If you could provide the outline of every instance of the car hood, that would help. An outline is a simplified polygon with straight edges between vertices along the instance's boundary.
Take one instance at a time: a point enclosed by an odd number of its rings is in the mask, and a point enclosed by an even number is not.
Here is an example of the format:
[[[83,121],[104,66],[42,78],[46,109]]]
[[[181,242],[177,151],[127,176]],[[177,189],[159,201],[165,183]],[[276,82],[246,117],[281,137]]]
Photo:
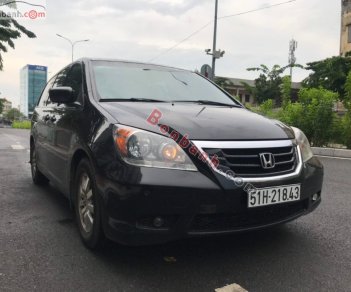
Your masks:
[[[291,129],[278,121],[269,119],[243,108],[204,105],[189,103],[155,103],[133,102],[103,102],[99,104],[111,115],[115,118],[118,123],[158,133],[160,133],[159,128],[148,123],[147,120],[151,113],[156,109],[162,113],[162,117],[158,123],[166,125],[183,135],[187,134],[191,140],[263,140],[286,139],[293,139],[294,135]]]

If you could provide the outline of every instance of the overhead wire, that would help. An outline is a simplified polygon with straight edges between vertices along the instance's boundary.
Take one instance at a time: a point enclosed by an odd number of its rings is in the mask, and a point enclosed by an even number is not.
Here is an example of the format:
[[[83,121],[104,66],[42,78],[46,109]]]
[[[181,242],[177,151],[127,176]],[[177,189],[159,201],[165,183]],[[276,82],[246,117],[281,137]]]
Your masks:
[[[151,62],[166,54],[179,46],[194,36],[199,33],[215,21],[212,20],[201,27],[189,35],[185,38],[168,48],[163,51],[154,57],[148,60],[148,62]],[[223,15],[225,16],[218,17],[218,20],[239,16],[264,10],[270,9],[276,7],[288,4],[294,2],[298,1],[296,0],[289,0],[287,1],[282,2],[274,4],[273,4],[258,8],[242,12],[228,15]]]

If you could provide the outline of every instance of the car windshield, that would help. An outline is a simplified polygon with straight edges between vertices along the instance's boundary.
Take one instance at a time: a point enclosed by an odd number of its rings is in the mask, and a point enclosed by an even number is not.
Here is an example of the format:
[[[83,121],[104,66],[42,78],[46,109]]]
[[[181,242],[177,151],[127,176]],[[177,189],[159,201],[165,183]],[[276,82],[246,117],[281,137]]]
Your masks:
[[[93,69],[97,91],[101,101],[141,101],[152,102],[156,101],[171,102],[191,102],[206,101],[225,104],[237,107],[238,103],[204,78],[195,73],[181,70],[156,66],[115,62],[103,62],[95,61],[93,64]]]

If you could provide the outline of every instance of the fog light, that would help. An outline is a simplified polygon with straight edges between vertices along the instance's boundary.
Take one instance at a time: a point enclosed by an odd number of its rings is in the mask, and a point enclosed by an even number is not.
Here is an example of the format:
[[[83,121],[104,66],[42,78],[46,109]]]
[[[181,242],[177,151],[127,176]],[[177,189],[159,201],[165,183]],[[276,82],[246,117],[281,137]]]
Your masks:
[[[163,226],[164,224],[164,220],[160,217],[156,217],[153,221],[153,223],[154,227],[159,228]]]
[[[317,193],[312,196],[312,201],[317,201],[319,197],[319,195]]]

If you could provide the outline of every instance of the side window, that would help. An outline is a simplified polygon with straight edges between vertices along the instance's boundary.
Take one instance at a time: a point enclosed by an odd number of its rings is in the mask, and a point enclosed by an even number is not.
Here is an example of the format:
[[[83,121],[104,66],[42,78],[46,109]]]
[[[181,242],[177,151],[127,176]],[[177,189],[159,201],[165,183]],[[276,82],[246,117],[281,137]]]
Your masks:
[[[65,86],[68,73],[69,73],[71,67],[69,66],[68,66],[58,73],[54,84],[53,87],[61,87]]]
[[[70,71],[67,76],[65,86],[68,86],[72,88],[74,92],[75,98],[75,100],[82,104],[83,102],[83,78],[82,65],[79,63],[77,63],[72,66]]]
[[[56,76],[52,78],[51,78],[44,89],[38,103],[38,106],[41,107],[46,106],[49,99],[49,89],[51,89],[55,80]]]
[[[83,95],[82,84],[83,86],[82,77],[82,65],[79,63],[77,63],[72,66],[69,66],[64,69],[59,73],[58,73],[55,81],[53,85],[53,87],[70,87],[73,89],[74,93],[75,100],[82,104],[83,102]]]
[[[65,68],[56,75],[54,79],[53,85],[52,87],[59,87],[66,86],[64,85],[66,81],[67,75],[70,69],[70,66],[69,66]],[[44,106],[54,106],[54,103],[48,98]]]
[[[247,94],[245,96],[245,101],[246,103],[250,103],[250,96],[251,95]]]

